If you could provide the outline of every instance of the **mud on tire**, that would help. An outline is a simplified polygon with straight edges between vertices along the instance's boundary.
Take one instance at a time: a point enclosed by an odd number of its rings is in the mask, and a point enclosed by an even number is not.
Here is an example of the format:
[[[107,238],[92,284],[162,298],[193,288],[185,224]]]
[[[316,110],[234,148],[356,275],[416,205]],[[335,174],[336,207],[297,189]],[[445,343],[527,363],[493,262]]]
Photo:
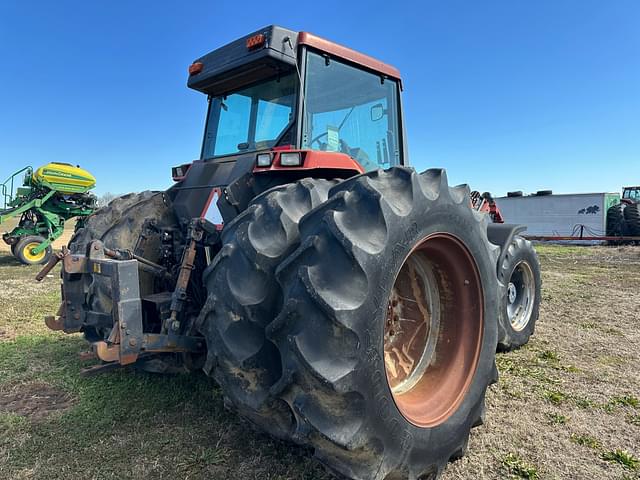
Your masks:
[[[168,197],[162,192],[145,191],[141,193],[132,193],[116,198],[87,218],[71,239],[68,246],[72,253],[85,253],[87,247],[92,240],[100,240],[108,247],[114,249],[134,249],[146,221],[151,220],[159,227],[164,228],[177,225]],[[89,304],[92,310],[111,312],[111,287],[107,280],[99,276],[95,276],[89,292]],[[150,235],[145,244],[141,256],[156,263],[160,258],[160,251],[159,247],[161,240],[159,235]],[[154,277],[147,272],[139,271],[141,296],[153,293],[154,287]],[[111,329],[86,327],[83,331],[88,341],[103,340]]]
[[[315,456],[331,470],[354,480],[437,479],[448,461],[464,454],[471,428],[482,423],[486,387],[497,380],[495,349],[497,340],[498,284],[496,276],[497,248],[487,240],[488,217],[472,210],[467,186],[448,188],[445,171],[433,169],[419,174],[408,168],[396,167],[389,170],[372,172],[345,181],[330,190],[330,199],[300,221],[300,247],[278,267],[277,278],[285,294],[282,310],[267,329],[267,336],[276,345],[283,363],[280,379],[270,390],[270,394],[291,419],[290,439],[313,448]],[[401,291],[400,277],[415,255],[432,268],[439,318],[439,330],[435,331],[436,344],[431,363],[406,393],[392,393],[389,372],[394,369],[384,345],[397,334],[385,328],[395,310],[389,297]],[[454,373],[455,365],[462,365],[463,376]],[[275,433],[265,421],[266,430]]]
[[[199,319],[201,333],[207,338],[208,356],[204,371],[213,375],[222,388],[226,403],[254,423],[266,428],[265,422],[269,423],[272,433],[281,438],[285,437],[291,419],[281,418],[282,408],[270,403],[268,397],[269,389],[280,377],[281,370],[279,355],[274,345],[265,338],[265,327],[276,315],[281,305],[282,294],[275,278],[275,270],[278,264],[298,246],[298,222],[304,214],[327,199],[328,191],[337,182],[317,179],[304,179],[297,182],[273,188],[255,198],[249,206],[225,227],[222,238],[223,247],[203,275],[209,297]]]
[[[501,300],[498,330],[498,351],[509,351],[525,345],[533,334],[538,317],[541,297],[541,277],[539,260],[531,242],[520,236],[516,236],[508,247],[508,250],[500,267],[498,277],[501,283]]]

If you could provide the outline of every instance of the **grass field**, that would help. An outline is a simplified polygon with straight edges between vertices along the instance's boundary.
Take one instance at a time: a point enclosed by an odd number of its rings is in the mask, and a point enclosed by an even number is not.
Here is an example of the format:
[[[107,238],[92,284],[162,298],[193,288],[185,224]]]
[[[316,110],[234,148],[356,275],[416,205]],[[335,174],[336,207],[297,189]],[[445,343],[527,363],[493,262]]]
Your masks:
[[[301,450],[254,432],[234,415],[225,411],[218,388],[205,375],[157,376],[127,369],[84,379],[77,374],[86,363],[77,356],[86,346],[81,338],[48,331],[41,318],[56,311],[60,295],[57,271],[41,285],[32,280],[38,268],[22,267],[4,252],[0,252],[0,479],[170,478],[175,479],[332,479]],[[542,246],[538,248],[543,268],[543,300],[537,333],[529,345],[518,351],[497,356],[501,382],[489,388],[487,422],[473,431],[467,456],[449,466],[443,479],[640,479],[640,248]]]

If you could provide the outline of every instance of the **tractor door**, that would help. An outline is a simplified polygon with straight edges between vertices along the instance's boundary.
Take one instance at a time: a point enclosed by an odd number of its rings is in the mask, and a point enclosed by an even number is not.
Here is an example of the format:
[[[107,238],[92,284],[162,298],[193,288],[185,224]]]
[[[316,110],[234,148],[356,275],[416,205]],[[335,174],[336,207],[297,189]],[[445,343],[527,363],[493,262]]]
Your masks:
[[[384,76],[352,65],[325,54],[308,49],[304,58],[305,78],[301,132],[301,145],[303,149],[345,153],[360,163],[365,170],[385,169],[403,163],[402,138],[400,118],[399,86],[397,81]]]

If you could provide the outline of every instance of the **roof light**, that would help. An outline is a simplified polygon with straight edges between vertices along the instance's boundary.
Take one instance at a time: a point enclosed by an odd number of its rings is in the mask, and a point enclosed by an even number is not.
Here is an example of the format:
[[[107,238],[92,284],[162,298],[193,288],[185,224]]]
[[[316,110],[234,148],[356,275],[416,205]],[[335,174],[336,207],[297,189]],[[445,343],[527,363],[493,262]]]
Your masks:
[[[283,152],[280,156],[280,164],[283,166],[300,166],[302,163],[301,155],[300,152]]]
[[[190,65],[188,71],[190,76],[195,75],[199,73],[203,70],[204,65],[200,62],[194,62],[194,63]]]
[[[272,161],[272,157],[270,153],[262,153],[257,155],[257,161],[256,163],[258,167],[267,167],[271,166]]]
[[[260,47],[264,45],[265,41],[265,35],[261,33],[248,38],[246,41],[246,46],[248,50],[252,50]]]

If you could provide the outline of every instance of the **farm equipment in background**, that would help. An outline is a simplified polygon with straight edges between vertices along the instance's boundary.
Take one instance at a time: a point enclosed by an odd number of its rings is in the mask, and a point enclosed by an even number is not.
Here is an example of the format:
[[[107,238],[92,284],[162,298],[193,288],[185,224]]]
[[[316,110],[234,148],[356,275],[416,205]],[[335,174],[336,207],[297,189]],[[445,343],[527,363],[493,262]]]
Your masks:
[[[499,317],[499,334],[498,349],[502,351],[512,350],[526,344],[534,332],[539,313],[539,301],[538,297],[541,290],[541,274],[539,261],[532,243],[520,235],[526,228],[520,225],[517,229],[511,242],[506,248],[506,254],[499,268],[499,278],[502,284],[506,289],[506,294],[501,297]],[[472,191],[470,195],[472,206],[476,211],[487,213],[494,224],[504,224],[505,220],[499,207],[490,192]],[[541,195],[548,195],[546,191]]]
[[[375,59],[313,35],[270,26],[216,50],[190,64],[188,86],[206,94],[209,102],[201,159],[173,168],[174,186],[164,192],[146,192],[119,197],[87,219],[57,259],[62,260],[63,302],[56,316],[46,317],[46,325],[55,330],[83,333],[101,363],[87,370],[92,373],[134,364],[151,371],[203,370],[219,383],[228,406],[271,435],[307,446],[332,471],[356,480],[437,478],[450,460],[464,455],[471,427],[483,424],[485,391],[498,377],[495,361],[497,345],[517,346],[511,331],[520,332],[526,341],[533,330],[511,321],[506,310],[537,312],[540,299],[539,277],[525,276],[526,293],[517,304],[508,304],[510,274],[505,268],[522,242],[520,226],[492,222],[490,205],[475,210],[467,185],[449,186],[444,169],[431,169],[419,174],[408,165],[401,101],[402,82],[398,70]],[[538,265],[532,248],[530,263]]]
[[[0,225],[13,218],[19,218],[17,225],[10,231],[4,233],[2,238],[11,248],[12,254],[24,264],[44,264],[51,258],[52,252],[51,244],[63,233],[65,221],[75,217],[84,217],[93,213],[96,207],[96,198],[89,192],[95,185],[95,178],[83,169],[64,163],[51,162],[34,171],[30,166],[23,168],[12,175],[0,186],[0,193],[2,204],[0,211]],[[19,186],[21,174],[24,178]]]
[[[640,186],[633,186],[631,187],[624,187],[620,203],[611,206],[607,211],[607,236],[632,236],[636,237],[640,236]]]

